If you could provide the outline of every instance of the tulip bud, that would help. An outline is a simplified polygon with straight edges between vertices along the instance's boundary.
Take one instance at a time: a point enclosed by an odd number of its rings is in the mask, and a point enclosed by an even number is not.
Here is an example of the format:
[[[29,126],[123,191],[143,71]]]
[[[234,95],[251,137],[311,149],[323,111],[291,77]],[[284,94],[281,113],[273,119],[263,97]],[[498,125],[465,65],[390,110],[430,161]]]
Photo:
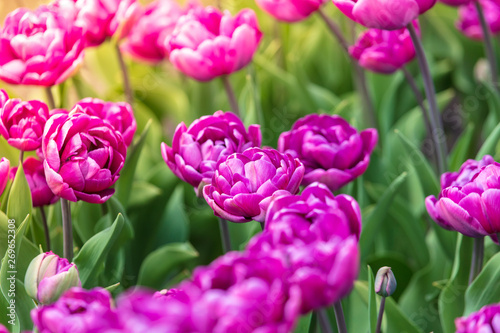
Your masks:
[[[395,291],[397,286],[397,282],[393,273],[390,267],[384,266],[378,270],[375,281],[375,292],[379,295],[385,297],[391,296]]]
[[[51,252],[47,252],[39,255],[33,259],[27,270],[25,280],[25,287],[28,295],[39,303],[46,305],[55,302],[64,292],[73,287],[81,287],[81,283],[76,265],[68,262],[68,260],[60,257]]]

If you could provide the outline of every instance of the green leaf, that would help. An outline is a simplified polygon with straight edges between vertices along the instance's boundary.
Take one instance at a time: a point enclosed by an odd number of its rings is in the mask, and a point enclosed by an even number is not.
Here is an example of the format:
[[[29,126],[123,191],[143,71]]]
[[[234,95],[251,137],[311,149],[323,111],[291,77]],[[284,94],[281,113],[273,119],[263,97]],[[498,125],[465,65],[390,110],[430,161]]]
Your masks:
[[[312,312],[310,312],[307,314],[302,316],[299,320],[295,328],[294,332],[297,333],[302,333],[309,332],[309,329],[311,325],[312,316]]]
[[[140,137],[129,150],[129,153],[124,166],[120,173],[120,178],[116,185],[116,198],[126,207],[128,203],[137,166],[143,148],[152,123],[151,118],[147,123]]]
[[[467,289],[465,296],[465,307],[464,316],[467,316],[473,312],[477,311],[482,307],[489,304],[496,303],[500,300],[500,284],[498,283],[500,279],[500,253],[498,253],[489,260],[481,272]]]
[[[104,268],[104,262],[110,250],[119,237],[124,225],[124,217],[119,213],[113,224],[108,228],[98,233],[83,245],[77,256],[74,258],[74,262],[77,266],[79,271],[83,288],[91,288],[96,286],[96,282],[99,274]]]
[[[467,288],[470,268],[473,239],[462,235],[463,234],[458,234],[457,244],[454,264],[453,265],[452,274],[450,279],[441,293],[439,297],[439,310],[444,333],[451,333],[455,332],[454,320],[463,314],[464,310],[464,300],[465,292]]]
[[[453,171],[458,170],[463,163],[469,156],[472,144],[474,142],[473,137],[475,133],[475,127],[473,123],[469,123],[466,128],[457,141],[455,145],[450,154],[449,161],[449,168]]]
[[[476,156],[477,161],[483,157],[483,156],[488,155],[495,155],[497,146],[500,140],[500,124],[498,124],[493,131],[484,142]]]
[[[162,289],[169,276],[175,268],[182,267],[187,262],[199,256],[198,253],[190,243],[171,243],[173,244],[168,244],[157,250],[149,254],[143,262],[140,271],[137,285],[153,288],[158,290]]]
[[[396,194],[407,177],[407,173],[404,172],[391,183],[378,202],[375,208],[368,217],[364,220],[362,234],[361,232],[360,242],[362,258],[366,257],[370,252],[373,243],[378,234],[378,232],[383,226],[383,222],[385,219],[389,209]]]
[[[167,204],[163,215],[160,221],[159,229],[157,233],[156,242],[156,246],[158,247],[167,243],[180,242],[186,242],[189,237],[189,219],[186,213],[186,209],[184,203],[184,184],[178,184],[175,188]]]
[[[22,166],[19,166],[11,188],[8,200],[7,207],[7,215],[9,219],[13,219],[16,221],[16,225],[18,228],[20,221],[21,223],[28,214],[31,219],[32,207],[32,202],[30,189]]]
[[[371,333],[373,333],[376,331],[377,319],[378,321],[377,314],[377,309],[376,294],[374,284],[374,275],[372,270],[370,266],[366,266],[368,267],[368,287],[369,291],[368,306],[370,330]]]
[[[389,296],[386,300],[384,316],[384,320],[386,328],[383,332],[394,332],[417,333],[423,333],[423,331],[418,328],[413,321],[404,314],[398,306],[396,302]],[[362,281],[356,281],[354,288],[355,292],[358,293],[365,303],[365,304],[369,304],[369,289],[366,282]]]

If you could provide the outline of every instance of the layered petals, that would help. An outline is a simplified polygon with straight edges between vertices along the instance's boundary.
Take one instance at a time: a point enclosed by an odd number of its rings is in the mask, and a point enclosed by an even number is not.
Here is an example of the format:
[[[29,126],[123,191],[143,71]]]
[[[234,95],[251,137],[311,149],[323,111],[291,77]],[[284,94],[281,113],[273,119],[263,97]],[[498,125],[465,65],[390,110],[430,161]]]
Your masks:
[[[459,7],[458,14],[459,12],[459,17],[456,23],[457,28],[467,37],[476,40],[483,40],[483,32],[476,7],[474,1],[468,1],[469,3]],[[500,2],[493,0],[478,0],[481,5],[482,6],[486,21],[489,27],[491,32],[495,35],[500,32]]]
[[[286,22],[297,22],[305,19],[320,8],[324,4],[329,0],[256,0],[259,7],[277,19]]]
[[[500,332],[500,304],[493,304],[485,306],[478,311],[473,313],[468,316],[455,319],[456,333],[485,333],[489,332],[493,333]]]

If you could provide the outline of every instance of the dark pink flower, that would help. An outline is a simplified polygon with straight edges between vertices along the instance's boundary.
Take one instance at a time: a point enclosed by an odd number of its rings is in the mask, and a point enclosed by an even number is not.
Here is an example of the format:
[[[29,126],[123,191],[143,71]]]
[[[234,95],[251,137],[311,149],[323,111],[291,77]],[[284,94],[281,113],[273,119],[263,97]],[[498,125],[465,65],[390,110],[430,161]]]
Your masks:
[[[332,191],[336,191],[365,172],[368,166],[371,154],[378,140],[378,135],[376,129],[367,129],[359,132],[340,116],[312,114],[298,120],[289,131],[281,134],[278,143],[278,150],[283,153],[288,153],[292,156],[299,159],[305,166],[305,174],[302,185],[306,185],[316,182],[325,183]]]
[[[466,5],[460,6],[458,11],[459,17],[456,23],[457,28],[465,34],[468,37],[475,40],[483,40],[483,32],[476,7],[474,1]],[[492,33],[497,35],[500,31],[500,2],[493,0],[479,0],[484,12],[486,20]]]
[[[256,0],[256,1],[260,8],[261,8],[279,20],[287,22],[295,22],[300,21],[308,17],[313,13],[319,9],[322,5],[328,2],[328,0]]]
[[[18,9],[8,15],[0,32],[0,79],[8,83],[29,85],[48,86],[59,84],[75,73],[83,60],[83,32],[81,28],[72,25],[72,22],[62,15],[46,6],[42,6],[33,11],[23,8]]]
[[[128,147],[132,142],[137,126],[132,107],[127,102],[105,102],[96,98],[86,98],[78,102],[77,102],[74,109],[79,110],[76,112],[82,112],[92,116],[99,117],[112,126],[116,131],[122,135],[125,143]]]
[[[0,160],[0,196],[2,195],[9,179],[10,162],[7,158],[3,157]]]
[[[43,130],[46,122],[49,117],[49,110],[46,104],[40,101],[35,100],[26,102],[19,99],[8,99],[0,108],[0,133],[7,141],[12,146],[23,151],[30,151],[38,149],[41,145]],[[0,95],[6,92],[0,90]]]
[[[493,304],[485,306],[478,311],[473,313],[468,316],[455,319],[456,333],[493,333],[500,332],[500,304]]]
[[[53,193],[65,199],[72,201],[82,200],[92,203],[102,203],[109,199],[115,190],[110,188],[118,179],[126,157],[126,146],[122,136],[110,125],[100,118],[79,112],[73,111],[69,114],[58,114],[51,117],[45,126],[42,144],[43,153],[45,157],[44,168],[47,182]]]
[[[208,81],[220,76],[230,74],[246,66],[252,59],[261,39],[262,34],[259,29],[255,13],[250,9],[245,9],[241,11],[234,17],[228,12],[221,13],[218,9],[211,7],[196,7],[179,19],[173,33],[167,37],[163,44],[169,54],[169,58],[172,64],[183,73],[199,81]]]

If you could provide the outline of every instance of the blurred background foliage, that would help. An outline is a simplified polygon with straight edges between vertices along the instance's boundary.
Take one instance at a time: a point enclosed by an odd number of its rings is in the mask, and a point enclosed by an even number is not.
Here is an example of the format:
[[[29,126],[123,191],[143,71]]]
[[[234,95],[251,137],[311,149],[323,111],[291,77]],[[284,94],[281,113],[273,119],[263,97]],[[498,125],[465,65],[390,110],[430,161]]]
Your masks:
[[[367,72],[368,85],[376,107],[380,140],[367,173],[340,191],[354,196],[362,208],[364,225],[361,239],[362,259],[360,281],[367,281],[367,264],[375,271],[382,266],[391,266],[398,280],[398,289],[387,309],[386,332],[453,332],[453,318],[463,313],[466,282],[462,277],[468,273],[467,240],[457,243],[456,234],[438,228],[428,217],[424,203],[425,197],[439,192],[439,179],[433,167],[431,141],[427,135],[421,112],[413,94],[402,73],[387,76]],[[119,193],[103,208],[82,201],[72,206],[78,248],[97,232],[112,227],[117,212],[123,213],[125,222],[111,248],[104,251],[103,263],[86,286],[121,284],[117,292],[139,283],[157,289],[169,287],[189,275],[189,271],[197,265],[207,264],[222,253],[217,220],[203,199],[197,198],[192,188],[177,179],[168,168],[161,157],[160,142],[170,143],[174,128],[182,121],[189,125],[195,118],[230,108],[221,81],[199,83],[180,74],[167,62],[157,66],[141,64],[127,58],[135,97],[134,109],[138,124],[138,138],[150,120],[149,130],[135,156],[138,168],[130,167],[117,184],[118,189],[130,189]],[[361,130],[369,126],[353,81],[353,72],[349,60],[318,15],[294,25],[279,23],[263,12],[250,0],[226,1],[221,2],[222,8],[235,12],[247,6],[256,10],[264,37],[252,65],[231,76],[246,125],[260,123],[263,134],[263,145],[275,147],[281,132],[288,130],[298,118],[310,113],[340,114]],[[500,119],[500,102],[490,89],[476,80],[484,53],[482,44],[468,39],[455,29],[456,9],[439,4],[420,19],[423,42],[429,58],[448,142],[450,170],[457,170],[466,159],[474,157],[484,141],[494,130]],[[59,107],[69,108],[82,97],[96,97],[112,101],[124,100],[121,76],[113,46],[106,43],[99,48],[87,50],[84,64],[77,75],[53,90]],[[367,332],[367,322],[355,318],[365,317],[368,304],[368,288],[366,282],[359,282],[350,297],[343,301],[350,332]],[[260,227],[255,223],[229,224],[234,249],[241,248]],[[362,29],[340,14],[333,4],[329,3],[323,8],[342,28],[351,44]],[[0,83],[9,95],[26,99],[46,99],[42,88],[13,86]],[[60,206],[56,204],[49,213],[56,253],[61,251]],[[0,18],[18,6],[35,7],[45,1],[0,1]],[[0,154],[16,162],[18,154],[0,137]],[[482,151],[499,158],[497,139]],[[415,61],[407,67],[420,84],[418,67]],[[487,259],[497,251],[490,241],[486,249]],[[455,251],[466,264],[454,263]],[[162,266],[161,272],[150,269]]]

